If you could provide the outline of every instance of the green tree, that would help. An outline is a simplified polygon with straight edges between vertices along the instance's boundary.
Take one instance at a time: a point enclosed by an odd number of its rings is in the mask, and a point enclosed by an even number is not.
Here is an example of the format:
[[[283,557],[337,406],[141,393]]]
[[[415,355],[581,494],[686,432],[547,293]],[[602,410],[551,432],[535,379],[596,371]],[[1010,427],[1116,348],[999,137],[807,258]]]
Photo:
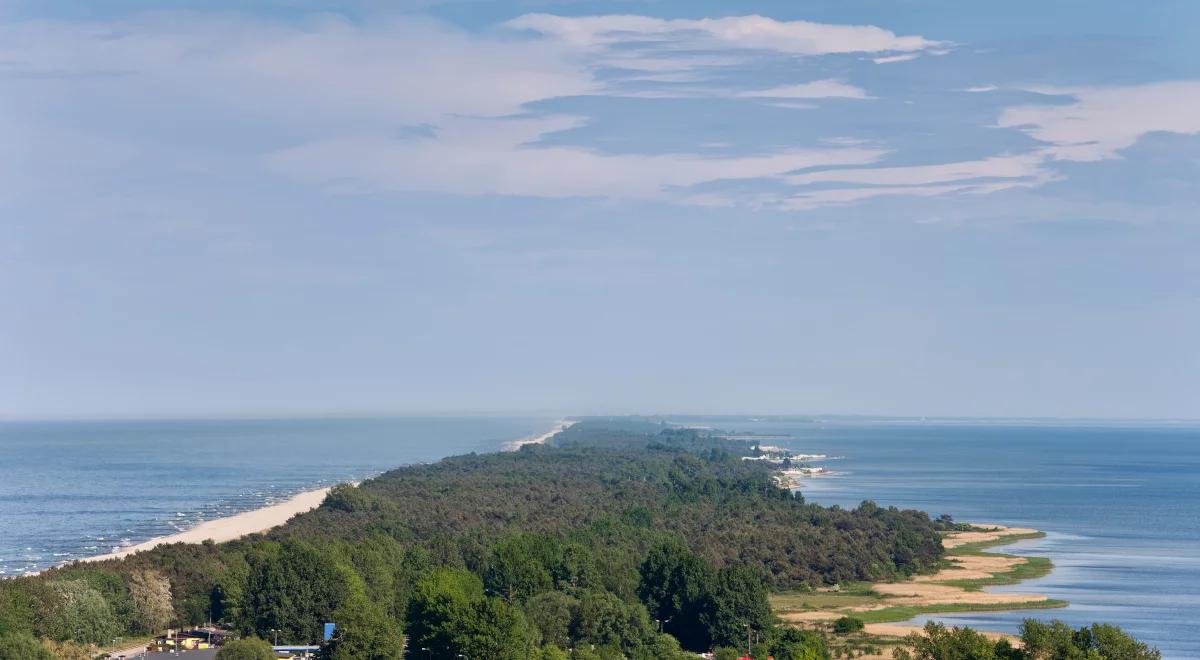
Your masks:
[[[586,591],[581,594],[577,617],[573,625],[573,637],[580,643],[585,643],[599,647],[614,646],[628,653],[636,652],[653,633],[645,609],[639,604],[628,604],[611,593],[600,591]]]
[[[663,630],[676,636],[685,649],[704,650],[710,646],[711,638],[702,618],[708,605],[709,588],[714,579],[712,568],[701,558],[677,542],[667,542],[657,546],[650,551],[640,568],[639,596],[653,618],[663,622]]]
[[[333,614],[331,620],[338,625],[334,639],[324,644],[320,653],[321,660],[399,660],[402,656],[404,642],[398,624],[384,614],[381,605],[369,600],[362,580],[347,567],[342,567],[343,572],[348,573],[349,592],[345,601]]]
[[[772,624],[772,615],[767,596],[767,588],[761,576],[748,566],[737,565],[724,568],[718,571],[716,578],[708,587],[708,591],[700,616],[701,623],[707,630],[710,643],[732,646],[745,641],[748,627],[755,631],[766,631]]]
[[[219,650],[216,656],[217,660],[275,660],[276,656],[270,644],[264,640],[254,637],[249,637],[244,639],[234,640],[227,643]]]
[[[770,652],[776,660],[828,660],[830,653],[824,636],[817,632],[789,627],[776,627],[772,632],[770,643]]]
[[[56,660],[54,654],[39,640],[29,633],[19,632],[0,634],[0,660]]]
[[[125,580],[119,575],[111,570],[94,568],[75,568],[64,574],[61,579],[84,583],[100,595],[108,605],[117,627],[121,629],[136,629],[138,616],[136,608]]]
[[[949,628],[937,622],[928,622],[924,628],[924,634],[913,633],[904,638],[904,643],[908,648],[899,648],[893,651],[894,660],[999,660],[1006,657],[996,652],[1007,651],[1008,644],[1001,645],[988,639],[983,635],[967,627]]]
[[[273,629],[278,631],[279,640],[296,643],[320,641],[323,625],[344,600],[347,590],[344,575],[338,568],[333,558],[306,543],[297,541],[286,541],[273,548],[267,548],[250,558],[249,588],[247,594],[248,613],[252,614],[252,629],[261,636],[269,635]]]
[[[578,599],[560,591],[551,591],[536,595],[525,602],[524,609],[527,619],[540,637],[541,643],[567,649],[571,644],[570,629],[580,604]]]
[[[525,660],[532,655],[536,646],[533,632],[520,610],[498,598],[487,598],[476,603],[470,616],[458,622],[455,638],[455,652],[469,658],[484,658],[498,660]]]
[[[1162,657],[1159,650],[1137,640],[1133,638],[1116,625],[1094,624],[1090,628],[1090,648],[1098,652],[1101,657],[1107,660],[1158,660]]]
[[[464,569],[441,568],[433,570],[416,584],[407,617],[410,649],[424,652],[431,657],[454,658],[458,651],[458,636],[463,622],[473,616],[477,605],[485,599],[482,581],[474,574]]]
[[[541,648],[535,656],[535,660],[570,660],[568,653],[555,645],[551,644]]]
[[[29,590],[31,583],[12,580],[0,580],[0,635],[18,632],[29,632],[33,630],[35,614],[37,610],[36,602]]]
[[[127,580],[129,592],[136,614],[134,630],[138,632],[158,633],[169,625],[174,615],[169,581],[158,572],[147,570],[136,570],[131,572]]]
[[[35,625],[35,632],[58,641],[72,640],[81,642],[106,643],[121,633],[121,628],[113,613],[111,606],[101,593],[83,580],[57,580],[49,583],[47,592],[48,600],[40,609],[41,615]]]
[[[681,648],[677,639],[667,634],[653,634],[644,648],[640,652],[636,652],[631,656],[637,660],[693,660],[696,656],[692,653],[684,652]]]
[[[1158,660],[1161,656],[1160,652],[1134,639],[1116,626],[1100,624],[1074,629],[1060,620],[1053,620],[1048,623],[1026,618],[1021,627],[1022,644],[1027,656],[1039,660]]]
[[[520,534],[504,540],[493,549],[485,577],[485,585],[495,594],[504,596],[510,600],[523,600],[535,594],[552,589],[554,581],[550,568],[561,563],[561,550],[554,541],[545,536],[532,534]]]

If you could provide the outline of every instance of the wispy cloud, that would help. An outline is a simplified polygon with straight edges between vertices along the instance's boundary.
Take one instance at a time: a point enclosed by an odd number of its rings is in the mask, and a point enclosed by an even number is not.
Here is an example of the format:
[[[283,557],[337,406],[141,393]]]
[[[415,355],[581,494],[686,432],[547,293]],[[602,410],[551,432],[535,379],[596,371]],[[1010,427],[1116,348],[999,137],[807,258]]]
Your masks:
[[[1002,155],[977,160],[909,166],[841,168],[786,176],[786,182],[803,189],[788,199],[787,205],[793,208],[812,208],[823,205],[850,202],[886,195],[935,196],[956,193],[988,193],[1020,187],[1036,187],[1056,179],[1055,173],[1045,166],[1045,153]]]
[[[1003,155],[977,160],[925,165],[847,169],[839,169],[799,174],[787,177],[788,181],[795,185],[806,185],[820,183],[836,183],[882,185],[918,185],[980,179],[1004,179],[1012,181],[1044,182],[1052,175],[1043,165],[1044,155],[1039,152],[1014,155]]]
[[[878,57],[872,59],[873,62],[877,64],[886,64],[910,61],[917,59],[920,55],[919,53],[903,53],[901,54]]]
[[[1047,152],[1055,159],[1077,161],[1094,161],[1118,157],[1121,150],[1133,145],[1141,137],[1152,132],[1200,134],[1200,81],[1186,80],[1131,86],[1033,90],[1044,93],[1071,97],[1072,102],[1058,105],[1024,105],[1006,109],[997,122],[1000,127],[1018,129],[1049,145]]]
[[[799,55],[817,55],[864,52],[873,53],[893,51],[910,52],[936,47],[941,43],[915,35],[903,36],[877,26],[828,24],[803,21],[781,21],[758,15],[697,19],[664,19],[646,16],[624,15],[569,17],[546,14],[529,14],[507,21],[506,26],[552,36],[580,47],[596,49],[631,43],[656,43],[678,49],[708,49],[721,48],[766,50]]]
[[[746,97],[760,97],[782,99],[803,99],[836,98],[867,99],[872,98],[864,89],[834,79],[825,79],[811,82],[778,86],[768,89],[739,92],[735,96]]]
[[[921,165],[880,165],[884,158],[904,161],[881,141],[862,145],[837,128],[845,142],[824,141],[819,134],[759,141],[753,148],[719,133],[695,134],[693,143],[645,146],[632,139],[615,153],[588,135],[590,98],[601,96],[641,99],[718,99],[732,108],[741,103],[809,111],[822,109],[821,99],[873,100],[874,95],[842,76],[788,83],[729,75],[751,52],[764,51],[784,61],[856,52],[884,64],[946,49],[942,42],[872,26],[827,24],[749,16],[683,20],[636,16],[566,17],[532,13],[475,33],[428,18],[406,16],[362,24],[324,16],[284,23],[232,14],[158,13],[105,22],[42,21],[0,25],[0,87],[17,109],[32,90],[57,103],[86,106],[120,99],[109,111],[127,113],[111,120],[133,122],[151,107],[181,108],[272,128],[271,139],[242,149],[242,168],[263,167],[297,181],[339,191],[432,191],[455,194],[660,200],[689,204],[746,204],[809,208],[887,195],[933,196],[1039,186],[1056,179],[1052,161],[1110,159],[1149,131],[1200,132],[1200,82],[1182,82],[1128,87],[1042,90],[1068,97],[1068,104],[1009,107],[999,116],[998,127],[1024,131],[1047,145],[1026,153]],[[63,130],[35,111],[17,117],[3,109],[0,122],[28,152],[31,136],[39,136],[39,153],[82,154],[78,161],[103,162],[96,145],[149,162],[169,150],[128,144],[122,132]],[[772,192],[734,193],[706,183],[756,180]],[[546,101],[575,97],[571,111],[549,110]],[[38,181],[38,174],[21,174],[11,181]],[[996,88],[982,85],[961,91],[985,92]],[[707,146],[716,139],[727,145],[719,150]]]
[[[740,156],[721,156],[700,153],[642,154],[611,154],[579,147],[536,145],[544,135],[581,125],[583,118],[566,116],[552,116],[533,119],[490,120],[459,118],[445,123],[436,138],[389,140],[370,134],[317,141],[278,152],[268,157],[270,166],[309,183],[355,192],[387,190],[423,190],[462,194],[497,194],[548,197],[590,197],[687,201],[691,195],[686,189],[699,184],[729,179],[779,178],[791,171],[813,167],[861,165],[878,161],[886,152],[880,149],[853,146],[782,150],[774,153]]]

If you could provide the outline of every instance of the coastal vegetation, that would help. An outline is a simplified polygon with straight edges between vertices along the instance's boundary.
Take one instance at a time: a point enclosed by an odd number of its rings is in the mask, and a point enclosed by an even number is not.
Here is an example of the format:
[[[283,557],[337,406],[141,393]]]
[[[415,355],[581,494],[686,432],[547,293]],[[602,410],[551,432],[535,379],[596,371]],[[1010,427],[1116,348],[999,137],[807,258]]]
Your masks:
[[[929,622],[921,632],[911,634],[904,639],[904,644],[893,652],[896,660],[1158,660],[1161,656],[1160,652],[1134,639],[1115,626],[1096,624],[1075,629],[1058,620],[1046,623],[1027,618],[1022,624],[1019,647],[1005,639],[995,640],[969,628],[949,628],[936,622]]]
[[[770,597],[774,611],[785,620],[796,622],[833,622],[852,617],[866,623],[890,623],[908,620],[920,615],[1024,609],[1047,609],[1067,606],[1067,602],[1038,595],[976,593],[986,586],[1015,583],[1045,575],[1053,568],[1049,559],[993,552],[988,549],[1022,540],[1040,538],[1044,533],[1030,530],[1015,530],[999,527],[983,528],[944,521],[942,541],[946,551],[937,572],[917,577],[911,581],[876,583],[858,582],[813,592],[802,590],[779,592]]]
[[[0,649],[45,641],[108,644],[116,638],[157,633],[165,626],[216,622],[242,635],[291,643],[320,643],[324,622],[337,623],[337,634],[321,646],[326,660],[384,660],[409,655],[433,658],[593,658],[672,659],[712,649],[721,658],[750,645],[753,658],[815,660],[832,656],[827,633],[780,624],[769,594],[789,591],[823,598],[839,586],[891,582],[934,572],[946,564],[945,532],[965,529],[953,521],[866,502],[852,510],[808,504],[799,493],[780,486],[771,463],[741,457],[758,454],[757,442],[633,419],[596,419],[564,429],[548,446],[528,445],[515,452],[452,457],[434,464],[403,467],[359,485],[334,488],[321,506],[267,533],[227,543],[173,544],[120,559],[57,568],[35,576],[0,582]],[[874,615],[864,612],[842,626],[849,635]],[[839,594],[874,600],[879,595],[850,589]]]

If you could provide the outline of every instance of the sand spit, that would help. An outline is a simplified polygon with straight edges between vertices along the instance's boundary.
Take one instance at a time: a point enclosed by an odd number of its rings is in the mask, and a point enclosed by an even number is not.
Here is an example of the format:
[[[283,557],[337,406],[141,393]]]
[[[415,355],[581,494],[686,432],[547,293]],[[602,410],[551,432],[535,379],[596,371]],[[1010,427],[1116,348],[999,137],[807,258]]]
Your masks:
[[[979,590],[971,591],[953,584],[943,584],[951,581],[984,579],[1011,571],[1013,567],[1023,563],[1025,559],[984,553],[980,555],[948,555],[947,560],[953,564],[931,575],[918,576],[904,582],[883,582],[871,584],[869,589],[885,597],[875,602],[825,609],[781,613],[781,619],[798,623],[808,623],[833,620],[845,615],[902,606],[921,607],[952,606],[956,608],[977,605],[987,609],[995,609],[999,606],[1037,603],[1049,600],[1045,595],[1022,593],[996,593]],[[996,525],[986,525],[987,531],[956,532],[944,535],[943,544],[947,550],[970,543],[993,542],[1009,537],[1037,534],[1037,530]]]
[[[516,451],[525,445],[534,444],[543,444],[556,434],[572,426],[577,422],[564,420],[558,422],[552,429],[544,433],[519,439],[505,444],[504,449],[507,451]]]

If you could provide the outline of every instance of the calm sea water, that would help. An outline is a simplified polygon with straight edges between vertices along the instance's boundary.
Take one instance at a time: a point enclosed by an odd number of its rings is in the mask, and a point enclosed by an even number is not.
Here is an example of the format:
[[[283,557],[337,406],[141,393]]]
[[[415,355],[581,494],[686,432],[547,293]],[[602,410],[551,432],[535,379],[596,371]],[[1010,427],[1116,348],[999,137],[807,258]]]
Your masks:
[[[81,422],[0,422],[0,576],[20,574],[77,558],[95,555],[187,528],[202,521],[260,507],[316,487],[370,476],[400,465],[434,461],[449,455],[499,450],[505,442],[549,430],[556,421],[548,418],[455,418],[319,419],[305,420]]]
[[[1076,626],[1099,622],[1117,623],[1139,638],[1158,646],[1167,658],[1200,658],[1200,626],[1196,625],[1200,604],[1200,425],[1145,424],[1096,425],[930,424],[850,422],[756,421],[723,419],[687,422],[790,436],[772,443],[798,450],[841,457],[824,463],[838,474],[809,480],[802,490],[809,501],[850,506],[870,498],[883,505],[917,508],[933,514],[951,513],[957,520],[991,522],[1046,530],[1048,538],[1007,546],[1005,551],[1051,557],[1056,567],[1049,577],[995,590],[1041,593],[1071,602],[1065,609],[934,617],[944,622],[1014,632],[1024,617],[1060,618]]]

